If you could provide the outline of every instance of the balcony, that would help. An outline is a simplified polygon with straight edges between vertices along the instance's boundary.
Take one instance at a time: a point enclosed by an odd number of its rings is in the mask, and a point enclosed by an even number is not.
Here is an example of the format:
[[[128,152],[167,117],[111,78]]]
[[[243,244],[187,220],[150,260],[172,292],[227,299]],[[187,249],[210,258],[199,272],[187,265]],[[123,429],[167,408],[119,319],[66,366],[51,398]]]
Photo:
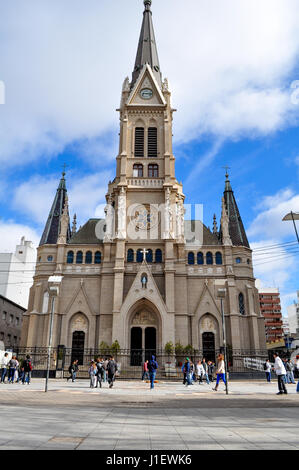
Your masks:
[[[165,178],[149,178],[133,177],[127,179],[127,183],[129,187],[134,187],[141,188],[139,187],[146,188],[159,188],[163,187],[164,179]]]

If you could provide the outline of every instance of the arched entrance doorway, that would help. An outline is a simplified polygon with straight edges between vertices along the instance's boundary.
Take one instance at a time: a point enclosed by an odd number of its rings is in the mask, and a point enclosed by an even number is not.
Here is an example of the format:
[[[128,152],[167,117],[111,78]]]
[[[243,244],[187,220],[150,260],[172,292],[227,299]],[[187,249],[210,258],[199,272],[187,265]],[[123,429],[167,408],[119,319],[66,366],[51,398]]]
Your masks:
[[[71,362],[75,361],[73,360],[78,360],[78,365],[83,365],[84,353],[85,336],[85,332],[83,331],[74,331],[72,337],[72,355]]]
[[[158,323],[155,315],[151,312],[147,310],[141,310],[135,314],[131,322],[130,335],[131,364],[132,365],[137,366],[141,365],[144,360],[150,359],[152,355],[156,355],[157,343],[157,331]]]
[[[86,346],[88,338],[88,321],[86,317],[83,313],[78,313],[70,320],[70,340],[72,345],[71,356],[71,362],[78,359],[79,365],[83,365],[84,361],[84,350]]]
[[[216,362],[216,352],[217,346],[219,349],[219,328],[218,323],[215,317],[207,312],[201,319],[199,325],[199,337],[200,343],[199,348],[202,352],[202,356],[208,361]]]
[[[215,357],[215,334],[211,332],[206,332],[202,334],[203,355],[203,357],[207,360],[205,361],[210,361],[215,362],[216,358]]]

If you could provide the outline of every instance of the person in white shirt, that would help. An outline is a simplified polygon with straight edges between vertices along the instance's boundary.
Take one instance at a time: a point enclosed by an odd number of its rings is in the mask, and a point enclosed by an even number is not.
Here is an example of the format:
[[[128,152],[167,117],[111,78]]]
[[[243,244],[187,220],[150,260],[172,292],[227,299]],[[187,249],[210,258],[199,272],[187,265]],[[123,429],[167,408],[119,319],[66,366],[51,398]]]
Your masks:
[[[203,384],[203,376],[205,373],[204,367],[203,366],[201,360],[199,360],[196,366],[196,370],[197,376],[199,382],[199,386],[201,384]]]
[[[1,383],[5,383],[5,378],[9,369],[8,366],[9,360],[8,353],[5,353],[3,359],[2,358],[1,371]]]
[[[276,374],[278,378],[278,386],[279,390],[278,395],[282,394],[286,394],[288,393],[284,382],[284,376],[286,375],[286,371],[283,363],[280,357],[275,352],[274,356],[275,362],[274,367]]]

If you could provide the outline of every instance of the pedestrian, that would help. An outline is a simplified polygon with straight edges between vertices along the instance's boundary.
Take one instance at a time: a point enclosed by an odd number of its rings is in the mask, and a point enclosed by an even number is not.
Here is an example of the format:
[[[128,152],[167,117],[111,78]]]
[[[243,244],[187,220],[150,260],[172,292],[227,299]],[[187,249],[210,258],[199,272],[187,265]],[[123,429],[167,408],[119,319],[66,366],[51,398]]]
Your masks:
[[[154,384],[158,367],[158,364],[154,355],[152,355],[152,359],[149,361],[148,366],[150,381],[150,389],[153,390],[154,388]]]
[[[107,368],[108,376],[108,380],[109,388],[112,388],[115,380],[115,375],[118,369],[116,361],[115,361],[113,356],[111,356],[109,362],[108,360]]]
[[[103,370],[104,368],[103,375],[103,381],[104,383],[107,382],[107,366],[109,361],[106,357],[103,364]]]
[[[191,360],[190,362],[190,378],[191,384],[192,386],[194,381],[195,383],[196,379],[196,368],[193,362]]]
[[[146,376],[147,379],[149,379],[149,377],[148,362],[150,361],[146,360],[143,365],[143,369],[142,380],[143,382]]]
[[[98,388],[98,384],[101,389],[102,387],[102,383],[104,375],[104,363],[103,358],[97,358],[96,366],[97,370],[96,375],[96,383],[95,387]]]
[[[202,363],[203,368],[204,370],[204,374],[206,381],[206,382],[209,386],[210,382],[209,380],[208,365],[206,361],[205,358],[203,358]]]
[[[8,365],[9,369],[9,374],[8,383],[14,383],[15,375],[17,368],[18,362],[15,355],[13,355],[11,360],[10,360]]]
[[[5,383],[5,378],[7,374],[9,369],[8,370],[9,359],[8,354],[6,351],[2,360],[1,367],[1,383]]]
[[[78,360],[73,360],[68,370],[70,374],[70,377],[67,378],[67,383],[71,378],[72,382],[75,382],[77,374],[77,373],[79,370],[78,364]]]
[[[198,360],[196,368],[199,385],[202,385],[203,383],[203,377],[205,372],[201,360]]]
[[[19,362],[18,371],[18,376],[17,383],[21,383],[23,379],[24,371],[24,369],[23,364],[24,360],[22,360]]]
[[[88,371],[90,378],[90,388],[95,388],[96,380],[97,367],[95,362],[93,361],[91,361],[90,366],[88,370]]]
[[[264,368],[266,376],[266,378],[268,383],[272,383],[271,380],[271,373],[272,367],[270,362],[268,358],[264,364]]]
[[[186,386],[191,385],[192,385],[192,383],[190,375],[191,369],[191,365],[189,357],[186,357],[186,360],[184,364],[182,369],[184,373],[184,382]]]
[[[26,355],[26,359],[23,361],[22,366],[24,370],[24,372],[22,376],[22,384],[24,385],[26,381],[29,386],[31,379],[32,368],[33,370],[32,362],[30,356],[31,355]]]
[[[294,366],[291,360],[292,359],[288,359],[284,365],[285,365],[286,371],[286,375],[287,383],[290,384],[295,384],[294,375]]]
[[[211,390],[217,391],[218,389],[219,383],[221,379],[222,379],[225,385],[226,385],[225,369],[224,358],[223,354],[219,354],[217,358],[217,364],[216,375],[217,373],[216,386]]]
[[[284,382],[284,375],[286,375],[286,371],[283,362],[279,356],[277,355],[279,354],[274,353],[274,357],[275,361],[274,367],[278,380],[278,387],[279,391],[277,395],[283,394],[287,394],[288,393]]]
[[[210,382],[213,382],[214,380],[214,376],[215,366],[213,362],[211,361],[209,361],[208,364],[208,374]]]
[[[297,378],[299,378],[299,355],[297,355],[296,358],[295,364],[295,368],[294,372]]]

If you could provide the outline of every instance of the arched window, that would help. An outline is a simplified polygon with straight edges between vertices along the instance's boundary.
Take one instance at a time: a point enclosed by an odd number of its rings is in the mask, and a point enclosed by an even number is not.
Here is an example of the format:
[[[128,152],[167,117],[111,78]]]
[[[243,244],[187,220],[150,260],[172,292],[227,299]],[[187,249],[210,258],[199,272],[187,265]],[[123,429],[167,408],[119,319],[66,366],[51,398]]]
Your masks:
[[[143,261],[143,253],[141,249],[138,249],[137,252],[137,263],[142,263]]]
[[[157,249],[155,253],[155,262],[158,263],[162,263],[162,251],[161,249]]]
[[[132,263],[130,262],[134,262],[134,253],[133,249],[129,249],[127,253],[127,262]]]
[[[146,255],[146,259],[147,263],[152,263],[153,261],[153,253],[151,249],[148,249]]]
[[[209,251],[206,255],[206,264],[208,265],[212,265],[213,263],[213,254],[210,252]]]
[[[133,167],[133,177],[143,177],[143,165],[141,164],[134,164]]]
[[[245,315],[245,311],[244,296],[241,292],[239,295],[239,311],[241,315]]]
[[[67,254],[67,263],[69,264],[73,264],[74,260],[74,253],[73,251],[69,251]]]
[[[149,127],[148,130],[148,158],[156,158],[158,155],[157,134],[157,128],[155,127]]]
[[[151,178],[158,178],[159,176],[159,166],[156,164],[149,164],[148,167],[148,177]]]
[[[49,293],[46,291],[45,290],[43,297],[42,313],[44,313],[44,314],[48,313],[49,301]]]
[[[100,251],[97,251],[95,254],[94,263],[97,264],[101,264],[101,256],[102,256]]]
[[[194,257],[194,253],[193,252],[189,252],[188,255],[188,264],[190,265],[194,265],[195,261]]]
[[[135,149],[134,151],[135,157],[144,157],[144,128],[142,127],[137,127],[135,130]]]
[[[197,264],[199,265],[203,265],[204,263],[204,257],[202,252],[198,252],[197,255]]]
[[[217,252],[215,256],[216,260],[216,265],[222,265],[222,254],[219,252]]]
[[[85,259],[85,264],[91,264],[92,262],[92,253],[93,252],[90,251],[86,252]]]
[[[76,264],[82,264],[83,262],[83,255],[82,251],[78,251],[76,255]]]

